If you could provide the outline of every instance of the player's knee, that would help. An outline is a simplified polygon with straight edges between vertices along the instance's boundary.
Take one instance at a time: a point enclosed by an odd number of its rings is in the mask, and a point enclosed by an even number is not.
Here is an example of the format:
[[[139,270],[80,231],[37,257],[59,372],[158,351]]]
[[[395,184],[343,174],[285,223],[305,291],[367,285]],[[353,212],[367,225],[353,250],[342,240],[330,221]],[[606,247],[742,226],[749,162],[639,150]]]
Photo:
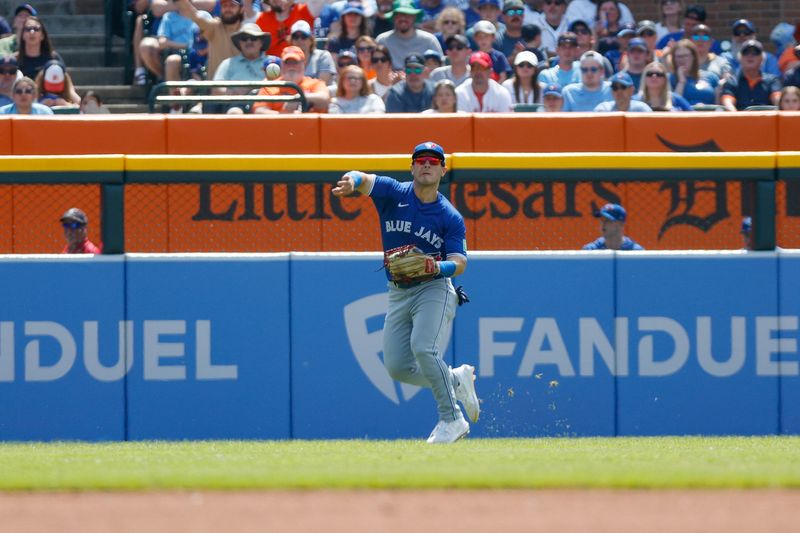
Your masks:
[[[417,358],[424,357],[432,357],[435,355],[432,348],[430,338],[423,341],[416,341],[412,339],[411,346],[412,351]]]
[[[393,380],[399,381],[403,381],[409,374],[407,365],[398,364],[390,359],[385,358],[384,365],[388,373]]]

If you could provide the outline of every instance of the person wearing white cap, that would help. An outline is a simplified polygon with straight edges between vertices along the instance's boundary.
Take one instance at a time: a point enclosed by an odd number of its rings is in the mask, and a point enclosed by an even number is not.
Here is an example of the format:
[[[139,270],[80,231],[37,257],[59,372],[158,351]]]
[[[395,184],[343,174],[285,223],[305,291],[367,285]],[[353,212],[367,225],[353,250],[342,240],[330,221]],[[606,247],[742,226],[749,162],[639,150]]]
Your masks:
[[[318,49],[316,45],[316,41],[309,23],[304,20],[298,20],[291,26],[290,40],[291,44],[300,48],[304,52],[306,59],[305,76],[318,79],[323,81],[329,85],[337,73],[336,64],[331,53],[327,50]]]
[[[71,78],[67,72],[64,64],[57,60],[52,60],[45,64],[43,68],[37,76],[35,81],[39,95],[39,103],[52,107],[55,106],[62,106],[79,105],[81,100],[74,88]]]
[[[513,104],[532,104],[540,102],[540,90],[537,78],[538,71],[537,64],[538,59],[536,55],[529,51],[521,51],[515,56],[514,65],[514,76],[501,84],[510,93]]]

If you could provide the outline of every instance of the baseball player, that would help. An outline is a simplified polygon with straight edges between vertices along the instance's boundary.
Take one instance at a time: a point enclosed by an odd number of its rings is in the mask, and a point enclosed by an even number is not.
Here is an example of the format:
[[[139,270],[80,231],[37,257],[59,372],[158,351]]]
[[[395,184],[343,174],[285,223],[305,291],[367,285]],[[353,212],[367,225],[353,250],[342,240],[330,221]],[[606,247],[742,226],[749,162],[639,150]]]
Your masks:
[[[602,236],[591,242],[583,246],[583,250],[603,250],[607,249],[620,250],[644,250],[643,247],[628,237],[624,235],[624,227],[627,216],[626,210],[621,205],[609,203],[603,206],[600,210],[595,212],[594,216],[600,219]]]
[[[467,264],[464,217],[437,190],[447,170],[444,150],[436,143],[426,142],[416,146],[412,156],[411,173],[414,181],[402,183],[389,177],[355,171],[345,172],[331,192],[340,197],[349,195],[356,191],[370,195],[379,214],[389,290],[389,303],[384,328],[383,350],[385,367],[393,379],[431,389],[438,407],[439,421],[428,439],[429,443],[453,443],[469,433],[469,426],[457,402],[461,402],[473,423],[478,420],[480,409],[474,385],[474,367],[465,364],[453,370],[442,360],[442,338],[451,325],[458,305],[467,298],[460,290],[454,289],[451,278],[464,272]]]

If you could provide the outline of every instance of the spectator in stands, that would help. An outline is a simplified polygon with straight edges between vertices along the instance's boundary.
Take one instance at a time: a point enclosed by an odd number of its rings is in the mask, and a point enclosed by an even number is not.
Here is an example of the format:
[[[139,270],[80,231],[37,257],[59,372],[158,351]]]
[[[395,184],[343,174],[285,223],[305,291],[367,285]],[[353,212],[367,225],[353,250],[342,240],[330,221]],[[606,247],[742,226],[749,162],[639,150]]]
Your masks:
[[[270,47],[267,51],[268,55],[280,56],[283,49],[288,46],[292,27],[297,20],[305,20],[312,28],[315,23],[315,19],[320,15],[324,4],[323,0],[310,0],[306,3],[297,3],[293,0],[269,0],[270,11],[261,11],[255,21],[262,30],[272,36],[272,42]]]
[[[557,84],[550,84],[545,86],[542,91],[542,100],[543,106],[542,111],[547,112],[561,112],[563,108],[563,99],[561,87]]]
[[[660,0],[660,11],[661,17],[659,22],[655,26],[655,30],[658,40],[669,34],[679,33],[682,29],[681,24],[682,0]]]
[[[187,63],[189,78],[194,80],[201,81],[206,79],[208,59],[208,40],[203,30],[197,25],[194,26],[194,38],[189,51],[187,59]],[[214,17],[206,11],[199,11],[200,16],[207,21],[211,21]]]
[[[464,13],[456,7],[447,7],[440,12],[436,20],[435,32],[434,34],[443,50],[446,50],[446,44],[449,37],[456,35],[464,35],[466,29],[466,25]]]
[[[34,79],[45,64],[52,59],[57,59],[63,62],[62,58],[55,50],[52,44],[45,26],[36,16],[29,16],[23,24],[21,42],[17,57],[18,67],[24,76]]]
[[[372,65],[372,54],[376,51],[377,44],[371,36],[367,35],[363,35],[356,40],[356,54],[359,66],[364,70],[367,80],[375,79],[376,75],[376,72]]]
[[[524,50],[526,46],[522,36],[522,29],[524,18],[524,3],[520,0],[505,0],[502,13],[505,26],[502,31],[499,31],[496,37],[494,46],[499,50],[512,62],[515,54]]]
[[[160,21],[160,15],[157,19],[151,10],[150,12],[151,3],[150,0],[128,0],[128,9],[136,15],[132,40],[132,45],[134,73],[133,78],[134,85],[142,86],[147,84],[148,80],[147,75],[147,71],[143,65],[140,47],[142,41],[145,37],[145,17],[147,17],[149,35],[154,35],[157,30],[157,26]]]
[[[327,48],[336,59],[342,50],[355,50],[356,40],[363,35],[368,35],[367,19],[364,14],[364,11],[360,2],[351,1],[344,6],[341,13],[342,25],[342,33],[337,37],[333,38],[328,41]]]
[[[299,20],[292,25],[291,29],[290,40],[293,46],[296,46],[302,50],[307,58],[305,70],[305,75],[308,77],[319,79],[328,84],[332,82],[337,72],[335,61],[330,52],[327,50],[318,49],[316,45],[316,41],[311,28],[308,22],[304,20]]]
[[[781,91],[778,106],[779,110],[784,111],[800,111],[800,88],[793,86],[786,86]]]
[[[599,52],[610,61],[615,72],[621,68],[619,66],[624,52],[626,52],[629,41],[636,36],[635,25],[622,25],[616,35],[606,37],[599,39],[597,46],[597,51]]]
[[[742,235],[743,241],[743,248],[746,250],[752,250],[753,241],[752,240],[752,217],[743,217],[741,224],[740,234]]]
[[[384,99],[390,88],[396,83],[401,82],[404,74],[393,71],[391,67],[392,61],[390,53],[384,45],[376,45],[376,48],[371,57],[371,63],[376,73],[376,77],[369,82],[373,92]]]
[[[569,85],[563,89],[562,93],[564,100],[563,110],[570,112],[581,111],[585,112],[594,110],[599,103],[613,99],[609,82],[604,80],[604,67],[603,58],[598,52],[590,51],[583,54],[580,59],[581,83]]]
[[[731,66],[734,73],[738,71],[740,67],[739,58],[739,53],[745,43],[753,40],[757,40],[756,29],[753,23],[746,19],[739,19],[732,24],[732,36],[730,49],[722,54]],[[779,68],[777,58],[772,54],[768,52],[763,52],[764,58],[761,65],[762,72],[776,76],[781,76],[781,72]]]
[[[39,97],[38,102],[49,107],[60,106],[78,106],[81,100],[75,89],[71,78],[66,71],[66,66],[61,62],[57,60],[50,60],[42,69],[37,76],[35,80]]]
[[[323,81],[305,76],[305,55],[299,47],[289,46],[284,48],[281,54],[281,75],[278,80],[295,82],[302,89],[309,106],[309,112],[327,113],[330,101],[330,91]],[[272,114],[279,113],[290,114],[303,112],[298,102],[257,102],[252,107],[252,112],[260,114]],[[262,87],[259,91],[258,95],[289,95],[296,93],[292,90],[287,88],[271,87]]]
[[[477,11],[480,15],[480,19],[490,21],[497,31],[504,29],[504,24],[500,22],[499,18],[502,12],[501,8],[503,4],[502,0],[477,0]],[[471,36],[469,29],[466,35]],[[474,28],[474,23],[472,25]]]
[[[800,62],[793,67],[786,71],[783,77],[783,86],[793,86],[800,87]],[[800,61],[800,44],[794,47],[794,52]]]
[[[701,5],[694,4],[686,7],[681,30],[664,35],[656,44],[656,48],[660,50],[670,47],[676,42],[691,34],[692,29],[695,25],[705,23],[707,15],[705,8]]]
[[[436,19],[446,6],[443,0],[418,0],[417,5],[422,11],[422,16],[418,26],[422,30],[432,33],[436,31]]]
[[[540,87],[537,78],[538,70],[537,66],[538,62],[537,58],[532,52],[526,51],[521,51],[515,57],[514,76],[503,82],[502,86],[511,94],[512,104],[534,104],[540,102]]]
[[[692,41],[688,39],[681,39],[671,48],[669,57],[671,66],[670,81],[671,87],[674,93],[684,97],[691,105],[700,104],[712,105],[716,103],[716,90],[719,83],[719,77],[699,69],[699,58],[697,50]]]
[[[457,99],[455,83],[448,79],[441,79],[435,83],[431,108],[423,111],[424,114],[439,113],[455,113],[459,112],[457,106]]]
[[[569,25],[578,20],[583,21],[592,21],[597,18],[597,14],[599,1],[595,0],[571,0],[568,7],[565,15]],[[618,7],[620,12],[620,23],[625,24],[636,23],[629,8],[623,3],[619,3]]]
[[[385,113],[385,103],[378,95],[372,93],[363,70],[357,66],[348,66],[341,72],[337,89],[336,96],[332,98],[328,111],[333,114],[368,114]]]
[[[492,59],[488,54],[482,51],[475,51],[470,57],[469,62],[471,74],[471,78],[459,86],[456,90],[459,110],[472,113],[481,112],[512,112],[512,106],[511,95],[504,87],[491,78],[492,66]]]
[[[332,93],[336,93],[337,82],[343,70],[349,66],[358,66],[359,64],[356,54],[353,50],[347,49],[345,50],[341,50],[336,61],[337,69],[336,78],[333,83],[329,83],[329,88]]]
[[[0,115],[7,114],[53,115],[53,111],[48,107],[35,101],[38,96],[35,83],[33,80],[27,77],[21,77],[16,80],[12,86],[12,97],[13,103],[0,107]]]
[[[0,107],[8,105],[13,103],[12,95],[13,95],[12,87],[17,78],[18,72],[17,62],[14,56],[9,55],[7,56],[0,56]]]
[[[376,0],[377,9],[372,19],[372,36],[375,37],[383,33],[391,31],[393,29],[392,16],[394,3],[393,0]]]
[[[611,37],[616,37],[619,31],[623,28],[621,20],[621,15],[618,3],[614,0],[601,0],[597,8],[594,27],[595,35],[598,40]]]
[[[83,210],[76,208],[70,208],[64,213],[60,219],[63,228],[66,244],[60,253],[65,254],[101,254],[101,248],[93,243],[88,238],[88,218]]]
[[[163,16],[157,30],[155,38],[150,37],[144,38],[140,44],[143,65],[157,77],[170,81],[176,81],[182,78],[183,57],[187,55],[194,38],[194,22],[189,18],[176,11],[167,11]]]
[[[770,105],[777,105],[781,89],[781,83],[778,77],[762,72],[762,64],[764,60],[764,50],[760,42],[756,40],[751,40],[744,43],[741,47],[737,56],[740,66],[738,74],[725,81],[722,89],[721,104],[729,111],[739,111],[744,110],[751,106]]]
[[[4,38],[13,35],[13,31],[11,26],[4,17],[0,14],[0,38]]]
[[[700,70],[708,72],[716,76],[720,81],[725,79],[733,74],[730,65],[725,58],[710,51],[714,40],[709,27],[704,24],[698,24],[692,29],[691,40],[695,46],[700,60]]]
[[[521,41],[525,50],[533,52],[537,57],[540,63],[545,63],[547,60],[547,56],[541,49],[541,40],[542,32],[540,27],[534,24],[523,24],[521,31]]]
[[[434,83],[444,79],[450,80],[456,87],[465,82],[470,76],[468,61],[471,52],[467,38],[463,35],[454,35],[449,37],[446,42],[446,53],[449,61],[449,65],[440,67],[431,72],[430,78]]]
[[[104,105],[100,96],[94,90],[89,90],[84,95],[80,103],[80,114],[109,114],[110,112],[108,108]]]
[[[192,4],[191,0],[177,0],[177,5],[182,15],[191,20],[201,29],[208,43],[207,78],[213,80],[217,70],[222,61],[239,53],[230,37],[241,28],[244,17],[243,6],[239,0],[221,0],[220,11],[220,16],[207,21]]]
[[[648,20],[642,20],[637,23],[636,37],[637,37],[645,41],[648,53],[647,62],[652,62],[653,60],[660,59],[661,55],[657,47],[658,35],[657,37],[655,22]]]
[[[417,54],[411,54],[405,58],[405,80],[394,85],[385,96],[386,108],[386,113],[419,113],[431,107],[433,92],[433,84],[425,78],[424,70],[424,58]]]
[[[784,73],[800,64],[800,45],[795,41],[786,45],[778,59],[779,68]],[[800,37],[800,22],[796,26],[795,34],[797,35],[796,39]]]
[[[578,57],[587,51],[593,50],[594,42],[594,38],[589,23],[583,20],[578,20],[570,23],[567,31],[574,33],[578,42]]]
[[[567,31],[575,31],[569,28],[569,20],[564,16],[567,9],[566,0],[544,0],[543,11],[533,23],[540,27],[542,31],[541,44],[541,50],[549,56],[555,55],[557,46],[558,37]]]
[[[601,223],[600,227],[602,236],[595,240],[583,246],[582,250],[619,250],[623,251],[638,250],[645,250],[642,246],[623,234],[627,216],[626,210],[619,204],[607,203],[601,209],[593,214],[595,217],[600,219]]]
[[[646,42],[640,38],[636,38],[629,41],[625,58],[626,68],[621,71],[627,73],[630,77],[637,92],[641,85],[642,75],[648,62],[648,50]]]
[[[558,64],[552,67],[542,70],[539,76],[539,81],[544,84],[557,84],[564,88],[571,83],[580,83],[580,71],[577,52],[578,50],[578,42],[576,34],[571,32],[567,32],[559,36],[556,51],[558,59]]]
[[[270,35],[264,32],[255,23],[247,23],[231,36],[234,46],[239,50],[238,54],[224,60],[217,69],[213,81],[260,81],[264,79],[263,63],[265,58],[264,51],[269,48],[271,39]],[[218,88],[219,94],[242,95],[249,93],[251,89],[246,87]],[[227,113],[242,114],[243,110],[241,104],[236,104],[226,109]]]
[[[437,50],[440,54],[442,50],[438,40],[432,34],[422,30],[417,30],[414,25],[421,17],[422,10],[416,8],[412,0],[396,0],[392,14],[394,30],[377,35],[376,43],[385,45],[389,50],[393,59],[393,69],[400,70],[405,68],[404,59],[413,54],[421,57],[427,49]],[[429,107],[429,103],[419,111]]]
[[[442,67],[444,62],[442,55],[435,50],[429,49],[423,55],[425,62],[426,77],[429,77],[433,70],[437,68]]]
[[[641,100],[646,104],[654,111],[691,111],[692,109],[689,103],[681,96],[672,93],[668,79],[668,73],[666,67],[660,62],[654,61],[646,66],[643,75],[643,79],[637,99]]]
[[[477,45],[477,49],[487,54],[491,59],[493,66],[493,73],[492,78],[500,83],[506,80],[513,72],[506,56],[501,52],[493,47],[496,33],[495,27],[489,20],[482,20],[473,25],[473,39]]]
[[[14,18],[12,24],[12,34],[0,39],[0,57],[14,54],[18,51],[19,43],[21,40],[21,33],[26,19],[31,16],[37,16],[39,12],[29,4],[21,4],[14,10]]]
[[[594,112],[650,112],[651,110],[647,104],[637,100],[631,100],[634,93],[634,86],[633,81],[629,75],[623,71],[614,75],[610,80],[613,100],[602,102],[595,107]]]

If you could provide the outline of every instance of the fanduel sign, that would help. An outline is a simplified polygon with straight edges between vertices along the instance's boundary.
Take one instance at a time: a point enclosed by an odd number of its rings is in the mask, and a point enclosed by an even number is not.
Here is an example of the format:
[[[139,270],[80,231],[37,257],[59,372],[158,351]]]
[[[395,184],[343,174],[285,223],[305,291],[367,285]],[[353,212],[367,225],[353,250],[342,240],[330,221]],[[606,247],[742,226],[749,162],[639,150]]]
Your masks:
[[[634,318],[616,317],[611,339],[594,317],[578,318],[578,358],[572,358],[566,346],[559,322],[554,318],[535,318],[527,339],[521,336],[526,321],[525,317],[483,317],[478,319],[479,337],[479,375],[489,377],[495,376],[495,364],[498,358],[519,358],[517,377],[532,376],[541,365],[555,366],[561,376],[594,376],[596,355],[613,375],[628,376],[631,358],[636,357],[638,375],[644,377],[662,377],[677,374],[693,356],[704,372],[716,377],[726,377],[739,373],[744,366],[747,355],[747,339],[754,336],[756,375],[761,376],[800,376],[797,335],[799,322],[798,316],[759,316],[751,318],[734,316],[725,321],[713,321],[708,315],[695,317],[694,339],[681,323],[669,317],[655,316]],[[714,328],[721,328],[730,339],[730,349],[723,353],[715,352],[712,342]],[[634,346],[631,339],[639,339]],[[795,360],[785,360],[787,355]],[[577,359],[578,367],[572,365]]]
[[[78,335],[82,342],[82,359],[87,372],[98,381],[109,382],[120,380],[130,371],[135,361],[134,340],[135,328],[141,328],[143,343],[141,352],[144,380],[155,381],[176,381],[187,380],[186,357],[194,357],[195,380],[236,380],[238,376],[238,365],[213,365],[211,350],[211,320],[199,320],[191,323],[184,320],[146,320],[137,326],[133,321],[119,321],[117,329],[118,349],[114,356],[115,362],[110,367],[101,363],[100,344],[100,329],[98,321],[84,321]],[[17,376],[15,341],[23,345],[24,361],[23,379],[27,382],[47,382],[61,379],[72,370],[79,357],[76,335],[61,323],[50,321],[26,321],[22,322],[0,322],[0,382],[14,382]],[[194,330],[194,354],[186,354],[187,342],[175,338],[191,334],[190,327]],[[44,342],[49,349],[41,348]],[[103,335],[112,333],[104,330]]]

